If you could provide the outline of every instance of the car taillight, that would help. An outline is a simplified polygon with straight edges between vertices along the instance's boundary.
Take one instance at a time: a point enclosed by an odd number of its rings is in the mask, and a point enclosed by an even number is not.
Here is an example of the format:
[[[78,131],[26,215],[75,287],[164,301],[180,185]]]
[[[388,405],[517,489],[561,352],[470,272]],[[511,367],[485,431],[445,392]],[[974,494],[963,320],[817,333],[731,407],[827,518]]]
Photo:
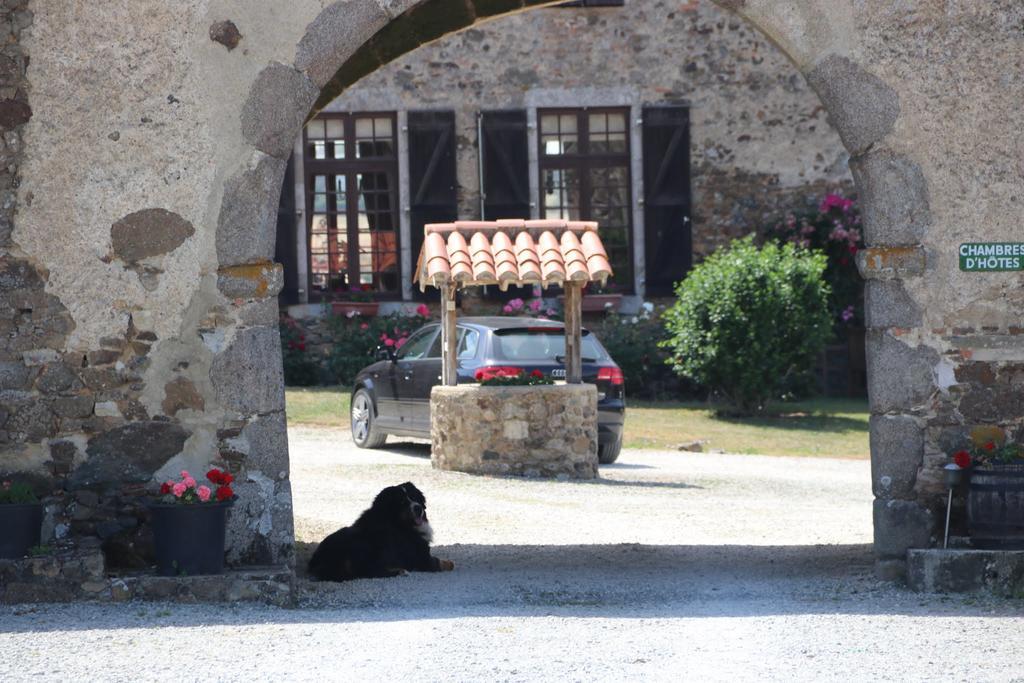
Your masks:
[[[624,376],[621,369],[617,367],[603,367],[599,369],[597,376],[597,381],[607,381],[612,385],[624,385]]]

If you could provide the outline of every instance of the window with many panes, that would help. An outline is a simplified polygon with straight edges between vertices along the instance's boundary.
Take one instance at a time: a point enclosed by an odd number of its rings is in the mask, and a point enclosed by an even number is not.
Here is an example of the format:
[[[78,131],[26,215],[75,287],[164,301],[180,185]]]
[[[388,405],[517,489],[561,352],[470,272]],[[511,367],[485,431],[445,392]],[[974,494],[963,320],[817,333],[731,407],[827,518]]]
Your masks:
[[[400,297],[398,195],[396,121],[393,113],[342,114],[324,113],[307,123],[304,134],[304,155],[310,299],[349,298],[355,293],[381,298]]]
[[[540,218],[597,221],[614,273],[614,280],[625,292],[632,289],[630,172],[627,108],[589,108],[585,109],[538,109],[539,130]]]

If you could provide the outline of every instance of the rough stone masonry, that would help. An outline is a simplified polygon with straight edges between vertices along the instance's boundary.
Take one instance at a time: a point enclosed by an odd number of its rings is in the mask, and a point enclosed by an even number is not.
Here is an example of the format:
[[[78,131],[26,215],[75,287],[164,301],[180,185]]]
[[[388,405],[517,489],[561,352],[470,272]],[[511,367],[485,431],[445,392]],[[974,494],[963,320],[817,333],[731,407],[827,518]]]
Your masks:
[[[0,49],[0,328],[0,473],[32,480],[46,496],[48,536],[100,538],[111,567],[147,562],[147,525],[138,501],[163,476],[217,462],[237,474],[239,496],[229,536],[230,560],[236,564],[289,561],[294,550],[276,300],[281,271],[272,264],[274,217],[288,147],[317,100],[417,46],[524,4],[516,0],[365,0],[244,3],[239,0],[117,0],[89,5],[9,0],[0,9],[0,29],[8,34]],[[940,468],[975,425],[997,426],[1024,440],[1024,276],[1020,273],[960,273],[957,244],[1019,238],[1024,166],[1022,141],[1024,6],[1014,0],[896,5],[885,0],[731,0],[721,3],[762,32],[790,58],[817,94],[848,151],[863,207],[868,248],[857,256],[868,283],[869,363],[875,538],[880,570],[898,575],[908,547],[933,545],[942,494]]]
[[[591,479],[598,476],[597,391],[594,385],[565,385],[546,386],[435,386],[431,393],[431,457],[434,468],[479,474],[510,475],[564,479]]]

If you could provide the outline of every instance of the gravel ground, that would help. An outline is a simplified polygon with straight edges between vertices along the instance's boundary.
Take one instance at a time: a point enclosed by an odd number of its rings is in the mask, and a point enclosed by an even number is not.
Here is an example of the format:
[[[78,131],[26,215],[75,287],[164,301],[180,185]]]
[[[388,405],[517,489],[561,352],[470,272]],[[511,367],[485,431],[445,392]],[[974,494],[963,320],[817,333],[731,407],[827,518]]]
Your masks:
[[[300,581],[301,608],[289,611],[260,606],[118,605],[0,607],[0,680],[375,680],[407,677],[419,680],[679,680],[682,676],[709,680],[1024,680],[1024,640],[1021,603],[959,596],[919,596],[872,579],[870,464],[858,461],[628,451],[595,482],[569,483],[480,478],[431,470],[426,445],[406,442],[374,453],[353,449],[346,431],[307,428],[290,430],[297,533],[303,558],[323,535],[353,520],[383,486],[412,479],[426,494],[436,537],[436,554],[456,561],[455,572],[335,584]]]

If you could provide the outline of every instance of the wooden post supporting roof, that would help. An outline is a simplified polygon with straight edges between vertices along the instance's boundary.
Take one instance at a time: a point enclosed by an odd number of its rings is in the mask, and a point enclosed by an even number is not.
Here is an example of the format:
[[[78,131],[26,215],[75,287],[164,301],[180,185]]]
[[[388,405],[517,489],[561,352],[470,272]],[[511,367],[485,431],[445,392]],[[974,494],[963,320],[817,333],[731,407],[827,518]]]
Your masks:
[[[456,304],[455,299],[456,285],[453,281],[441,286],[441,312],[442,370],[442,384],[446,386],[455,386],[457,382],[457,369],[456,346],[457,335],[456,328]]]
[[[567,384],[582,384],[582,374],[581,329],[582,282],[568,280],[565,284],[565,304],[564,308],[565,322],[565,358],[566,380]]]
[[[424,241],[417,263],[415,280],[423,291],[429,285],[441,290],[442,316],[442,383],[450,387],[457,384],[455,291],[460,287],[497,284],[503,290],[512,285],[563,286],[565,291],[566,381],[570,384],[582,384],[581,316],[582,290],[586,282],[606,283],[612,272],[607,253],[600,239],[597,222],[548,220],[503,219],[495,221],[464,221],[424,225]]]

